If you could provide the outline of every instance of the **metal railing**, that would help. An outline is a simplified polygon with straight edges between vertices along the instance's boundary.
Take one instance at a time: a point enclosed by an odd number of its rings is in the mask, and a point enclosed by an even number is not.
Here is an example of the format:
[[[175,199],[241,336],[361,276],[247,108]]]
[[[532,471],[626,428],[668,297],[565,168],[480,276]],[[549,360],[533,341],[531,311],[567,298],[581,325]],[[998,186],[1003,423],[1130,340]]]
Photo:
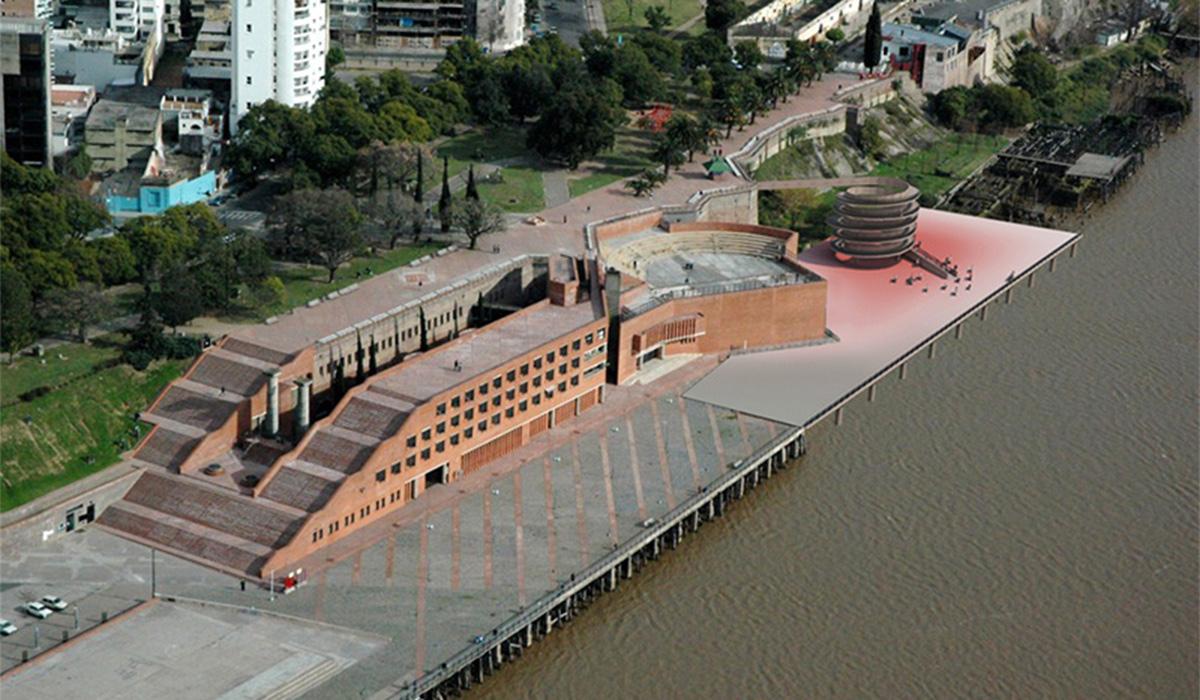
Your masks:
[[[633,305],[625,307],[621,310],[621,320],[627,320],[647,312],[672,300],[679,299],[738,292],[819,281],[819,277],[812,273],[784,273],[697,285],[683,285],[656,289],[650,298]]]

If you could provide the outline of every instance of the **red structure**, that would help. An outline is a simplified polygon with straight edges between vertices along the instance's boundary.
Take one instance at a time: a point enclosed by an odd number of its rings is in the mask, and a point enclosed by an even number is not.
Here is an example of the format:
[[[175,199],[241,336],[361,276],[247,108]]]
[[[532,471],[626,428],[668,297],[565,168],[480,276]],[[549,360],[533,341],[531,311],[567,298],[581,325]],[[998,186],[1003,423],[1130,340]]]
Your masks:
[[[643,112],[640,122],[643,126],[656,133],[661,131],[673,114],[673,106],[664,104],[654,104],[648,112]]]

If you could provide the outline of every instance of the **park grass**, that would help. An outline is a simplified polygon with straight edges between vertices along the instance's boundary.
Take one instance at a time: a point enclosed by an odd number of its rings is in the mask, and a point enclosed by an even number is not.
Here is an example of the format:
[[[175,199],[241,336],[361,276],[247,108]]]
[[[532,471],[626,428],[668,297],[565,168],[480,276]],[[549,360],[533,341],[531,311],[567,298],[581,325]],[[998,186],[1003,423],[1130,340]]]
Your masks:
[[[125,365],[118,365],[97,371],[36,399],[5,408],[0,417],[0,444],[2,448],[2,478],[0,482],[0,512],[12,509],[74,481],[99,471],[119,461],[121,451],[135,445],[133,414],[146,408],[167,384],[181,375],[191,360],[170,360],[157,363],[140,373]]]
[[[650,138],[647,132],[631,127],[625,127],[618,131],[614,149],[599,156],[586,165],[591,170],[588,174],[568,179],[569,195],[574,198],[624,179],[635,176],[647,168],[659,166],[650,157]]]
[[[0,365],[0,404],[7,405],[17,401],[19,396],[38,387],[54,387],[87,375],[95,370],[97,365],[112,361],[120,355],[120,348],[115,341],[116,335],[94,339],[91,344],[63,343],[47,348],[44,358],[21,356],[9,364]]]
[[[962,180],[1006,145],[1009,141],[1002,136],[950,133],[943,139],[924,149],[891,159],[876,166],[871,175],[898,177],[906,180],[928,195],[939,196]]]
[[[418,258],[436,251],[440,246],[419,244],[415,245],[399,245],[394,250],[380,249],[373,255],[360,256],[339,268],[335,280],[328,284],[328,272],[325,268],[314,265],[285,265],[274,272],[283,283],[285,292],[283,300],[279,303],[258,309],[255,313],[262,318],[273,316],[303,305],[309,301],[404,265]]]
[[[516,213],[536,212],[545,208],[544,185],[541,171],[533,167],[502,167],[497,174],[485,179],[477,179],[477,186],[481,199],[488,201],[506,211]]]
[[[703,6],[699,0],[631,0],[603,0],[603,12],[609,35],[636,33],[642,31],[649,31],[644,14],[646,9],[654,5],[661,5],[666,9],[670,19],[667,29],[673,29],[683,24],[692,18],[703,13]],[[704,25],[702,20],[697,24],[703,30]],[[630,6],[633,10],[630,17]]]

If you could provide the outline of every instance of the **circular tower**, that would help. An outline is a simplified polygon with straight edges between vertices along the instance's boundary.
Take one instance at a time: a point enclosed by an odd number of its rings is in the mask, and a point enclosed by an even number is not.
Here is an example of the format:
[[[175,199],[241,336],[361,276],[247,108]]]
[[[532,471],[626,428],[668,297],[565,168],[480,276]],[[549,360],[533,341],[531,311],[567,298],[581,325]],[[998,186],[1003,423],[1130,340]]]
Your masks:
[[[920,205],[918,201],[921,192],[905,181],[892,178],[864,178],[861,184],[855,184],[837,195],[835,212],[827,221],[835,229],[834,250],[851,258],[870,260],[881,260],[898,257],[913,248]]]

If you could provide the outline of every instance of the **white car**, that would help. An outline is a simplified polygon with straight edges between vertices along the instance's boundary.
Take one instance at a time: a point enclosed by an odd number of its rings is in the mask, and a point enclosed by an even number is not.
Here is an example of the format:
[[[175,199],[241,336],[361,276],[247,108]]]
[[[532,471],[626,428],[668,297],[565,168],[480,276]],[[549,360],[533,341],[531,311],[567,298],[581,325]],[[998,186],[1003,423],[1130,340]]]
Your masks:
[[[48,617],[52,614],[52,611],[40,602],[34,601],[25,604],[22,609],[26,614],[40,619],[44,619]]]
[[[8,636],[16,632],[18,628],[8,620],[4,619],[0,619],[0,636]]]
[[[41,603],[54,611],[64,611],[67,607],[67,603],[57,596],[50,595],[46,595],[41,598]]]

